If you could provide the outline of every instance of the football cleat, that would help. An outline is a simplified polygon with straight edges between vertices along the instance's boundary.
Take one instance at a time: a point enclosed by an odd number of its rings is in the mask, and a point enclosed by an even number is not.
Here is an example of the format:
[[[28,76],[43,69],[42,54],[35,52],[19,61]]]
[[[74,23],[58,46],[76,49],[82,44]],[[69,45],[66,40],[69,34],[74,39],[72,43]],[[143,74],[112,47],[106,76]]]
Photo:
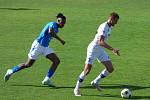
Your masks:
[[[92,80],[91,85],[97,89],[98,91],[102,91],[102,90],[99,85],[100,84],[94,83],[94,80],[93,82]]]
[[[81,96],[80,91],[81,90],[74,89],[74,95],[77,96]]]
[[[50,80],[43,80],[42,83],[44,85],[48,85],[50,87],[57,87],[53,84],[52,84]]]
[[[7,82],[13,73],[14,72],[10,69],[8,69],[4,77],[4,81]]]

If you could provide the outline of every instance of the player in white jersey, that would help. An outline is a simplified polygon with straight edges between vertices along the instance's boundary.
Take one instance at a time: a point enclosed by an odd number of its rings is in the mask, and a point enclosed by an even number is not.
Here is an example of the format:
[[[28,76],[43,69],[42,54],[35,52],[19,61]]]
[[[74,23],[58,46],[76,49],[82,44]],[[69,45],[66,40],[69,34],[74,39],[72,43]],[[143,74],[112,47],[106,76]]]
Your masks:
[[[112,73],[114,69],[112,63],[107,54],[104,50],[104,48],[105,48],[113,52],[114,54],[119,55],[120,55],[119,53],[119,49],[114,48],[111,46],[107,44],[108,36],[109,38],[112,27],[113,26],[116,24],[119,19],[119,15],[117,13],[113,12],[114,13],[111,13],[107,21],[100,25],[97,31],[97,34],[96,34],[94,39],[89,45],[87,49],[87,57],[86,59],[84,68],[81,74],[80,74],[75,87],[74,91],[74,95],[77,96],[81,96],[80,90],[80,86],[83,81],[84,80],[86,75],[88,75],[92,67],[93,62],[95,58],[105,66],[105,69],[101,72],[100,73],[91,83],[91,85],[95,87],[96,89],[100,91],[101,89],[99,85],[98,84],[101,79],[105,77],[110,73]]]
[[[28,59],[26,63],[23,63],[13,67],[12,69],[8,69],[4,77],[5,82],[7,82],[12,75],[17,72],[25,68],[27,68],[31,67],[39,56],[39,55],[43,55],[44,56],[51,61],[52,61],[52,65],[50,67],[49,72],[48,70],[47,74],[42,82],[42,84],[51,86],[55,86],[51,84],[50,79],[53,75],[56,69],[60,62],[59,58],[57,56],[54,52],[52,48],[49,48],[49,44],[52,39],[55,38],[60,41],[63,46],[65,43],[66,42],[57,35],[59,31],[58,30],[59,28],[63,28],[66,22],[66,17],[61,13],[60,13],[55,17],[57,18],[57,22],[50,22],[44,26],[44,27],[40,34],[34,41],[32,44],[30,51],[28,54]]]

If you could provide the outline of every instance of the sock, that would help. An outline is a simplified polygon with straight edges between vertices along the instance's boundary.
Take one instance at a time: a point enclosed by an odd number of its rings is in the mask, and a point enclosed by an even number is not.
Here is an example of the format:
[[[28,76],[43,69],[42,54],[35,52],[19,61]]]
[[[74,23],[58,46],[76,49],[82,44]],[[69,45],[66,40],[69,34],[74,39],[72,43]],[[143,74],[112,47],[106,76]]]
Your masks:
[[[43,81],[46,81],[50,79],[48,78],[50,77],[46,76]]]
[[[84,80],[85,76],[84,75],[84,70],[79,76],[78,81],[77,81],[75,89],[78,90],[79,90],[81,84]]]
[[[47,72],[47,77],[50,78],[53,76],[54,72],[52,69],[49,69],[48,74]]]
[[[109,72],[105,69],[95,78],[94,83],[97,83],[98,85],[98,83],[101,79],[106,77],[107,75],[108,77]]]
[[[15,73],[19,71],[20,70],[22,69],[18,66],[14,66],[16,67],[12,68],[12,72]]]
[[[47,81],[51,78],[54,73],[55,72],[51,69],[49,69],[49,70],[43,81]]]

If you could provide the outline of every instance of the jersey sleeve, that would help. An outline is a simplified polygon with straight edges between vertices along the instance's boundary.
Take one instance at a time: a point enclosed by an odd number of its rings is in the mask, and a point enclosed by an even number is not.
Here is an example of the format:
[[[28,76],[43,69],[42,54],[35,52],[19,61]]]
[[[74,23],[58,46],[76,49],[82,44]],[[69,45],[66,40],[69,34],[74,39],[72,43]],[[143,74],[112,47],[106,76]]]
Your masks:
[[[58,28],[57,23],[53,23],[52,28],[53,28],[55,33],[58,33]]]
[[[53,28],[53,23],[49,23],[48,27],[51,28]]]
[[[100,25],[97,31],[99,35],[101,35],[105,36],[105,25],[101,25],[101,27]]]
[[[56,34],[57,32],[58,34],[58,29],[57,24],[53,22],[54,23],[50,23],[49,26],[49,28],[52,28]]]

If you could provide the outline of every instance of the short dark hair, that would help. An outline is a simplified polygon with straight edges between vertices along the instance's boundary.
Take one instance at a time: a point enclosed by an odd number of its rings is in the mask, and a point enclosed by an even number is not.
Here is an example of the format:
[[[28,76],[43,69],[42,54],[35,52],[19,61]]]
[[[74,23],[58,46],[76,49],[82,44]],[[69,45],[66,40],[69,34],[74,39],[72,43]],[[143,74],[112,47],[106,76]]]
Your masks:
[[[115,12],[113,12],[110,14],[110,18],[111,17],[119,19],[119,15]]]
[[[66,18],[62,13],[58,13],[56,17],[57,18],[62,18],[66,20]]]

